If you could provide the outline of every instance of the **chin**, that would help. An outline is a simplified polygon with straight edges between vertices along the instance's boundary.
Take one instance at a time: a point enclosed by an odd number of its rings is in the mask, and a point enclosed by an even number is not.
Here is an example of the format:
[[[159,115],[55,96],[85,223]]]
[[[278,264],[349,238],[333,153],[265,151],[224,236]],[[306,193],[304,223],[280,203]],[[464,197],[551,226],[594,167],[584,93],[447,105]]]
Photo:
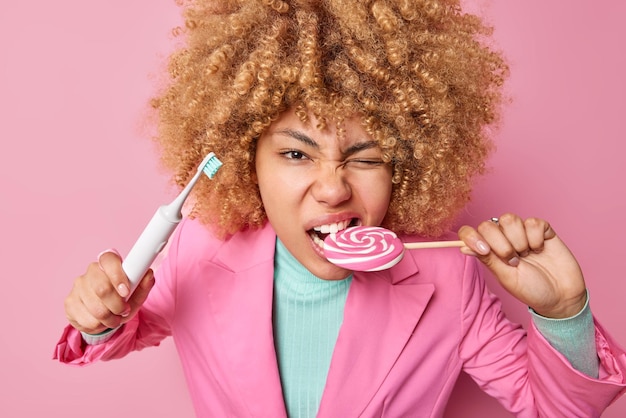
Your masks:
[[[330,264],[321,268],[315,270],[317,271],[310,271],[317,277],[324,280],[341,280],[345,279],[352,274],[352,271],[341,268],[330,263],[326,262],[325,264]]]

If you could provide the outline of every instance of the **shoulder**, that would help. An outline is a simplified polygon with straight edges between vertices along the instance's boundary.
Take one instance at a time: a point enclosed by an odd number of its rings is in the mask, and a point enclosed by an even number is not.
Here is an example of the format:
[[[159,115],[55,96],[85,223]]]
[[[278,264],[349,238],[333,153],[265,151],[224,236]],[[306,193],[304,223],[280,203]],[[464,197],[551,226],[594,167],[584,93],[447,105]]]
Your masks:
[[[275,239],[275,234],[272,228],[268,225],[258,229],[248,229],[223,238],[217,236],[210,226],[204,224],[198,219],[185,218],[179,226],[172,240],[169,253],[175,255],[179,262],[183,261],[192,264],[199,261],[217,262],[219,260],[227,264],[244,262],[245,254],[248,254],[247,258],[254,258],[258,255],[265,254],[270,248],[272,257]]]
[[[425,249],[407,250],[401,263],[415,266],[415,272],[402,283],[423,284],[431,284],[434,288],[434,295],[430,303],[432,312],[437,312],[438,318],[449,318],[452,322],[462,312],[471,312],[463,315],[469,317],[474,317],[480,304],[480,299],[488,292],[480,263],[476,257],[466,255],[460,252],[460,248],[433,248]],[[402,237],[404,242],[426,241],[424,238],[414,237]],[[455,235],[446,235],[439,238],[439,240],[453,240],[457,239]]]
[[[210,226],[204,224],[197,219],[193,218],[186,218],[182,220],[175,233],[172,242],[172,249],[180,253],[194,253],[209,256],[225,243],[225,240],[218,238],[216,234],[211,230]]]
[[[403,263],[408,263],[415,264],[417,272],[416,278],[421,282],[426,281],[434,283],[439,286],[448,287],[459,287],[463,285],[462,282],[466,285],[472,286],[474,281],[480,278],[479,264],[475,257],[468,256],[460,252],[459,248],[454,247],[450,248],[434,248],[406,250],[405,253]],[[433,241],[433,239],[427,239],[423,237],[410,235],[400,237],[404,243],[413,242]],[[459,240],[457,236],[451,232],[441,236],[436,239],[438,241]]]

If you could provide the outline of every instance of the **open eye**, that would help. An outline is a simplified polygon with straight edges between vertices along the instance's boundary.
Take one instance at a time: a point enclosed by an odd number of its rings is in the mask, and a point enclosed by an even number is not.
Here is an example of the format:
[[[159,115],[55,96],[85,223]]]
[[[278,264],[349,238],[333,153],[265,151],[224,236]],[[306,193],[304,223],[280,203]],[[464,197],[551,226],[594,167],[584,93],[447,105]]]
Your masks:
[[[288,159],[297,160],[303,160],[308,158],[305,154],[300,151],[296,150],[288,150],[286,151],[282,151],[280,154],[286,158]]]

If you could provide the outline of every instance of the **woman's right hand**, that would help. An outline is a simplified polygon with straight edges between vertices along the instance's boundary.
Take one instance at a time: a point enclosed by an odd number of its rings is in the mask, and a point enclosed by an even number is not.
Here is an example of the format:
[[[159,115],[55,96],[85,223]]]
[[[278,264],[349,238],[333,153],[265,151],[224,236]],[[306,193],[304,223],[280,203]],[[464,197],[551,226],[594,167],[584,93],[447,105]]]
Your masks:
[[[66,315],[71,325],[78,330],[90,334],[96,334],[104,331],[109,328],[117,328],[132,318],[143,304],[154,284],[154,275],[152,269],[148,270],[131,296],[129,297],[130,283],[122,268],[122,261],[119,255],[112,251],[106,251],[99,256],[99,260],[89,265],[86,272],[75,280],[71,291],[65,300],[65,307]]]

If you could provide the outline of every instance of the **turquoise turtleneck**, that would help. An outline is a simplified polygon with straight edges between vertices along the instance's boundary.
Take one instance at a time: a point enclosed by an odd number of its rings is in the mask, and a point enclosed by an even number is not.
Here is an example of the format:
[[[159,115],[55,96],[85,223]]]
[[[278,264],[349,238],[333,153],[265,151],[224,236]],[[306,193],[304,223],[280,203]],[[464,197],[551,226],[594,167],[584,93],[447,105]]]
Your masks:
[[[291,255],[281,242],[277,239],[275,259],[274,294],[274,336],[280,374],[288,416],[294,418],[315,417],[319,407],[327,376],[333,351],[343,319],[344,308],[352,276],[342,280],[323,280],[313,275]]]

